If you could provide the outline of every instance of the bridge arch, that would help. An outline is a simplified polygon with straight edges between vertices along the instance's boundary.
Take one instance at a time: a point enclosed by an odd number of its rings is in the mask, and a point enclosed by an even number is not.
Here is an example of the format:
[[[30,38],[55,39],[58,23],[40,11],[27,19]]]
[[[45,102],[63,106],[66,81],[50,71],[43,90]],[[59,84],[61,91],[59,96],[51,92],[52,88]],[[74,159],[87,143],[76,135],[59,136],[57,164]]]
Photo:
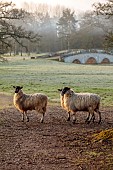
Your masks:
[[[101,64],[110,64],[110,60],[108,58],[104,58],[101,62]]]
[[[97,64],[97,62],[95,58],[93,57],[89,57],[86,62],[86,64]]]
[[[78,59],[76,59],[72,62],[76,64],[81,64],[80,60]]]

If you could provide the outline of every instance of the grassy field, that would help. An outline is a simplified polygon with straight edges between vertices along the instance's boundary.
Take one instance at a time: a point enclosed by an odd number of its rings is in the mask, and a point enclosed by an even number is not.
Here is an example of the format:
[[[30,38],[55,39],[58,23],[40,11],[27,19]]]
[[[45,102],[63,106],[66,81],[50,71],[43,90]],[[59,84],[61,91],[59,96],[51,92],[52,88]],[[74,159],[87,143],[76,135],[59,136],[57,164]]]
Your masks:
[[[0,63],[0,92],[5,94],[12,95],[14,94],[13,87],[11,86],[16,85],[20,85],[24,87],[24,92],[29,93],[42,92],[48,95],[50,101],[55,103],[60,101],[59,100],[59,94],[57,90],[59,88],[61,88],[65,86],[68,86],[72,88],[77,92],[92,92],[96,93],[100,95],[102,99],[102,105],[107,106],[113,106],[113,65],[75,65],[77,64],[59,62],[51,60],[43,59],[37,59],[33,60],[29,59],[22,60],[24,59],[19,57],[17,58],[13,58],[9,60],[10,61],[4,63]]]

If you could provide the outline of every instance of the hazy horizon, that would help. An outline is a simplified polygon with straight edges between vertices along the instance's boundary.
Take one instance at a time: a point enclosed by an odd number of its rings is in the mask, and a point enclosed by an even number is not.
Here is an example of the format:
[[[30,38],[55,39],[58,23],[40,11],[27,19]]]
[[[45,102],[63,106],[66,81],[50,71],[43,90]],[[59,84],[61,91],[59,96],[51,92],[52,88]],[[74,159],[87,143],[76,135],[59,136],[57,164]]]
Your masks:
[[[68,7],[75,10],[82,11],[91,10],[92,8],[92,4],[95,3],[99,3],[97,2],[104,3],[106,2],[106,0],[80,0],[82,1],[78,0],[69,0],[71,1],[67,0],[61,0],[63,1],[59,0],[53,0],[55,1],[51,0],[34,0],[36,1],[30,0],[18,0],[20,1],[16,0],[12,0],[13,4],[14,3],[19,7],[23,7],[21,6],[25,3],[23,2],[32,3],[38,4],[38,3],[51,5],[52,6],[60,5],[63,6]],[[11,1],[9,0],[4,0],[7,1]]]

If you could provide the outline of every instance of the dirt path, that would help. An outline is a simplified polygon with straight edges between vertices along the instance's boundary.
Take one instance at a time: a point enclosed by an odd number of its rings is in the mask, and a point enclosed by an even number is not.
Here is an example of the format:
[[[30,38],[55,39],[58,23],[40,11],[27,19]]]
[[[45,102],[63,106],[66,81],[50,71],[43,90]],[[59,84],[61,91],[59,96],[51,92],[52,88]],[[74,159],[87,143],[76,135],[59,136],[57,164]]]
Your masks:
[[[45,121],[42,125],[40,122],[40,115],[38,115],[34,112],[29,112],[30,122],[21,122],[21,116],[19,112],[15,108],[5,109],[0,111],[0,170],[113,170],[113,142],[105,142],[107,141],[92,143],[92,135],[105,129],[113,128],[113,108],[102,108],[102,122],[99,126],[97,122],[89,124],[85,124],[84,121],[86,117],[86,113],[78,113],[77,117],[77,121],[75,125],[66,121],[67,116],[60,106],[48,106],[48,112],[45,117]],[[96,121],[98,119],[96,116]]]

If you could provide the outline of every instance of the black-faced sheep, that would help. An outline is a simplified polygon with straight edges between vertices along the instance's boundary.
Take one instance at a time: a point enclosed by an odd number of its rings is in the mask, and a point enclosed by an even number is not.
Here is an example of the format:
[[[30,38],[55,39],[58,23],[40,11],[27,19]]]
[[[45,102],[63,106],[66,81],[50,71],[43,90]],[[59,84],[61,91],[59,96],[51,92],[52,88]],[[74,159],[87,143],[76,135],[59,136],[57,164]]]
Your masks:
[[[60,97],[62,109],[63,107],[68,113],[68,119],[66,120],[70,121],[70,114],[74,115],[73,116],[73,123],[75,123],[76,119],[76,112],[79,111],[85,111],[89,112],[89,114],[86,120],[87,124],[88,122],[89,124],[92,119],[94,123],[95,117],[94,112],[97,112],[99,116],[99,121],[98,123],[102,122],[101,121],[101,114],[99,110],[100,100],[100,96],[96,94],[90,93],[76,93],[68,87],[64,87],[63,89],[58,89],[59,92],[60,90]]]
[[[26,115],[27,121],[29,121],[29,117],[27,115],[27,111],[30,110],[36,110],[37,112],[42,114],[41,123],[43,123],[44,119],[45,111],[46,113],[47,103],[48,99],[46,95],[39,93],[34,94],[30,95],[23,93],[22,88],[24,87],[17,86],[13,86],[13,87],[15,90],[14,98],[13,99],[14,105],[22,114],[22,120],[23,122]]]

